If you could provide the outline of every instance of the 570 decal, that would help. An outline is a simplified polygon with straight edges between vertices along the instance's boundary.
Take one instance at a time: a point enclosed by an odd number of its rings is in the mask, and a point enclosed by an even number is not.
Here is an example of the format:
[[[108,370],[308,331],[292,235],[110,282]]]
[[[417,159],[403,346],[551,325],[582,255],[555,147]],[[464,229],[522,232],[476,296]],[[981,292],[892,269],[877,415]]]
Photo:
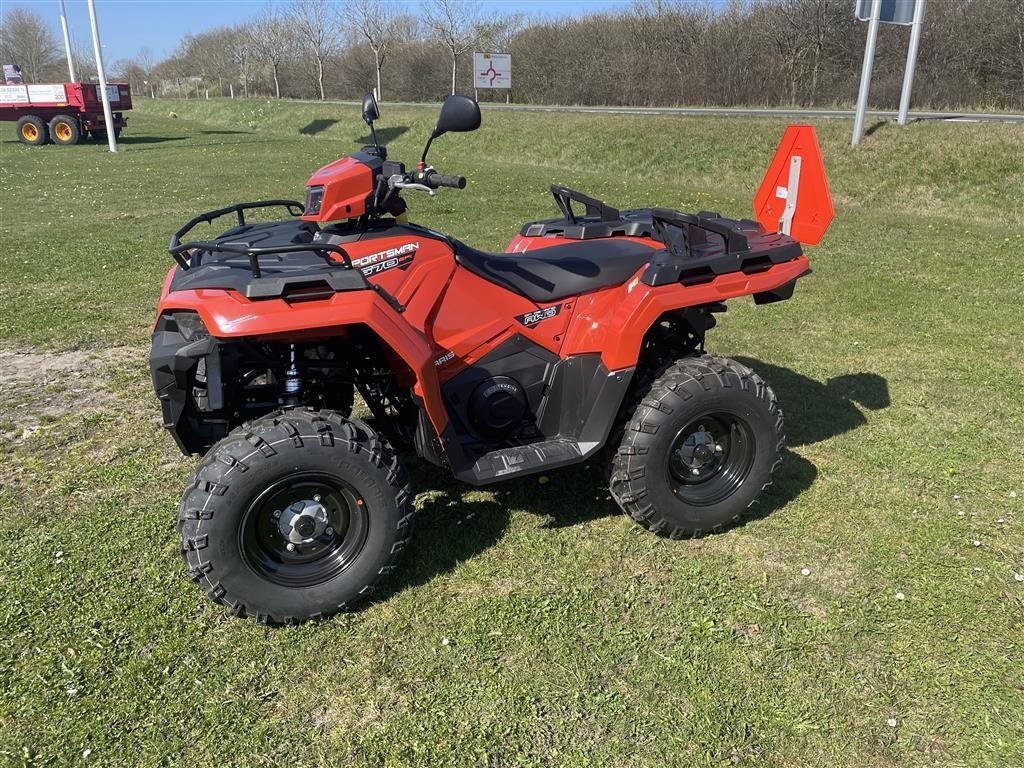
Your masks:
[[[394,268],[401,268],[407,266],[413,259],[421,244],[416,241],[358,258],[352,260],[353,265],[360,269],[365,276],[373,276]]]

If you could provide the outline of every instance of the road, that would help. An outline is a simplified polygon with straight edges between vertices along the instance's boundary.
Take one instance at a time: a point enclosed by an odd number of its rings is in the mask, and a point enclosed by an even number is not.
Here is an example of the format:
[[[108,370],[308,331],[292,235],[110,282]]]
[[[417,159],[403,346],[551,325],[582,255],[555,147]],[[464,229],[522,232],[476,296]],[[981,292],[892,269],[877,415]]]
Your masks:
[[[507,104],[483,102],[480,106],[485,109],[525,111],[652,115],[769,117],[792,118],[852,119],[855,111],[836,109],[765,108],[685,107],[616,107]],[[909,120],[931,120],[953,122],[993,122],[1024,123],[1024,113],[990,113],[911,111],[908,116]],[[897,111],[869,110],[866,117],[878,119],[896,119]],[[400,106],[426,106],[422,103],[405,102],[383,102]],[[358,102],[343,101],[335,103],[354,104]]]

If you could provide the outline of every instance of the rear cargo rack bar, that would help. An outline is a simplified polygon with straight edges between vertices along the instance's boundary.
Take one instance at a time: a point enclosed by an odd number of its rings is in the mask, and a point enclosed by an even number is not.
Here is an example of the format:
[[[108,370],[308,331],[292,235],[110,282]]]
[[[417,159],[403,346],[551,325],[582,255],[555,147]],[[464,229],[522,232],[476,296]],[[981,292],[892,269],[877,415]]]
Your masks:
[[[193,218],[172,235],[168,249],[182,270],[186,271],[193,267],[193,261],[198,253],[205,252],[229,253],[247,257],[254,278],[261,278],[259,257],[290,253],[311,252],[318,253],[329,266],[337,266],[337,262],[331,258],[331,254],[339,256],[344,267],[353,268],[350,257],[344,249],[336,245],[327,243],[289,244],[277,246],[255,247],[242,243],[199,241],[180,242],[184,236],[199,224],[210,222],[233,213],[237,218],[237,226],[245,226],[245,210],[273,207],[285,207],[292,216],[299,216],[305,211],[303,203],[291,200],[271,200],[242,203],[203,213]]]
[[[723,219],[716,213],[703,212],[696,214],[690,214],[663,208],[653,208],[652,213],[653,238],[665,244],[671,250],[675,249],[681,238],[682,244],[683,256],[691,257],[690,240],[687,227],[692,226],[721,235],[726,247],[726,253],[731,254],[741,253],[750,250],[746,232],[756,233],[762,229],[756,222],[748,222]],[[668,236],[666,226],[674,228],[682,236],[676,240]]]
[[[585,217],[598,217],[603,222],[614,222],[620,220],[621,216],[619,210],[602,201],[567,187],[556,185],[551,185],[550,190],[559,209],[567,221],[574,225],[578,223],[578,218],[572,210],[571,202],[581,203],[585,209]]]

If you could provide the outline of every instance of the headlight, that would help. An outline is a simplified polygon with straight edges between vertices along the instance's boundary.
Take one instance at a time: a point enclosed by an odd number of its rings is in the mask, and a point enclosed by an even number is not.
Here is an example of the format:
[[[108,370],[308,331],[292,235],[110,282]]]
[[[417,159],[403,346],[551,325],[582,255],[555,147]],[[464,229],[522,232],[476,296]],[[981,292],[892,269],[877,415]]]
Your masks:
[[[324,186],[313,186],[307,188],[305,211],[305,215],[314,215],[319,214],[324,194]]]
[[[203,338],[208,337],[209,333],[198,313],[190,311],[174,312],[173,318],[180,334],[186,342],[190,342]]]

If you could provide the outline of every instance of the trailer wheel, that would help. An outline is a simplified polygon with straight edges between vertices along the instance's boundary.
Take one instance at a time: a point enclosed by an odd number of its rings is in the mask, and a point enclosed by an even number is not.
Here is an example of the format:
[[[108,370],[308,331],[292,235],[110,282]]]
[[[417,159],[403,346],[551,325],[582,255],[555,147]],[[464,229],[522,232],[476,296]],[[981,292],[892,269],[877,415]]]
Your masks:
[[[21,118],[17,121],[16,128],[18,137],[21,142],[27,145],[38,146],[46,143],[48,139],[47,127],[42,119],[34,115],[28,115]]]
[[[81,129],[76,119],[67,115],[57,115],[49,122],[49,133],[52,140],[59,145],[73,145],[78,143],[81,137]]]

